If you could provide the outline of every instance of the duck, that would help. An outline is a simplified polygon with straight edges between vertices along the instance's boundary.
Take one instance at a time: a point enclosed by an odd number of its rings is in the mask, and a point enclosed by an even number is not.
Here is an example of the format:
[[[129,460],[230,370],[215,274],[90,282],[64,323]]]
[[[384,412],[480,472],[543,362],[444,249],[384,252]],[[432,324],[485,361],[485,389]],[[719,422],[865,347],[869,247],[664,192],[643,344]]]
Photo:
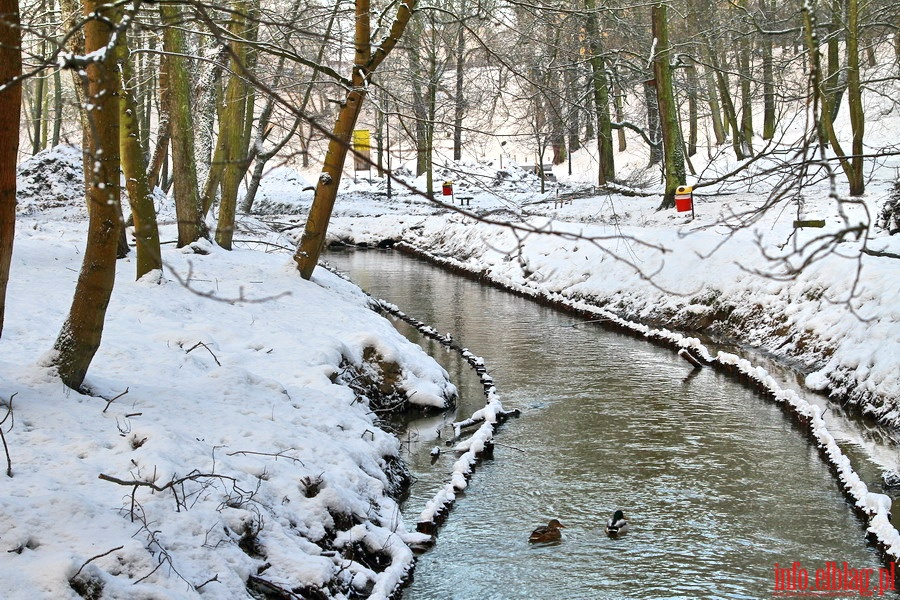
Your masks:
[[[629,526],[624,514],[622,510],[616,510],[611,518],[609,519],[605,528],[606,533],[611,537],[615,537],[627,533]]]
[[[565,527],[556,519],[551,519],[547,526],[539,526],[532,532],[529,538],[529,543],[536,543],[555,542],[561,540],[561,534],[560,529]]]

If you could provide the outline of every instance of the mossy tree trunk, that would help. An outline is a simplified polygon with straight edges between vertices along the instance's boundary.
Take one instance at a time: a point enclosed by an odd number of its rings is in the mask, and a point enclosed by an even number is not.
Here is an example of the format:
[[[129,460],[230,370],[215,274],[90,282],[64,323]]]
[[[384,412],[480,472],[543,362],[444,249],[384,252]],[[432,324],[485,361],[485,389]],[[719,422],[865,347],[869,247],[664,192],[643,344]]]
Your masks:
[[[602,51],[598,21],[596,0],[585,0],[585,8],[587,12],[585,28],[588,39],[593,89],[593,98],[597,124],[596,135],[597,139],[599,163],[598,174],[598,185],[604,185],[615,177],[615,169],[609,101],[609,83]]]
[[[16,207],[16,168],[18,156],[22,89],[20,82],[11,82],[22,74],[21,38],[20,15],[17,0],[0,0],[0,92],[0,334],[1,336],[5,317],[5,303],[14,243]]]
[[[222,142],[222,164],[221,181],[222,189],[215,240],[223,248],[231,250],[234,231],[237,205],[237,197],[241,179],[246,169],[249,133],[245,125],[248,103],[248,86],[245,82],[244,71],[247,67],[248,50],[247,43],[239,40],[246,40],[250,29],[249,20],[250,3],[243,0],[235,0],[229,29],[232,36],[231,47],[230,74],[224,95],[224,101],[219,124],[219,135]]]
[[[194,131],[189,74],[186,62],[186,50],[184,33],[180,26],[182,18],[181,8],[175,4],[161,3],[159,7],[164,28],[163,38],[164,58],[167,81],[167,108],[169,116],[170,138],[175,207],[178,224],[178,247],[183,247],[208,234],[201,211],[194,145]]]
[[[740,124],[745,156],[753,156],[753,147],[752,143],[754,134],[753,119],[753,105],[751,93],[751,85],[753,77],[751,67],[752,40],[746,36],[741,39],[738,52],[738,60],[740,79],[741,105],[741,117]]]
[[[116,47],[116,55],[122,80],[121,85],[120,118],[120,143],[121,161],[133,220],[136,250],[136,275],[138,279],[150,271],[162,269],[160,242],[156,214],[148,178],[148,167],[141,139],[139,124],[140,114],[134,91],[134,83],[133,70],[127,42],[127,31],[120,31]]]
[[[865,122],[862,101],[862,91],[860,76],[858,39],[859,27],[859,7],[858,0],[848,0],[847,9],[847,22],[845,30],[847,59],[847,92],[852,131],[851,156],[847,154],[837,135],[833,121],[834,107],[830,102],[827,79],[822,77],[822,68],[819,48],[815,34],[816,28],[815,16],[807,8],[805,4],[802,10],[807,47],[810,55],[811,83],[813,90],[812,104],[815,109],[818,104],[822,109],[814,113],[819,140],[822,145],[829,143],[848,181],[850,196],[859,196],[865,192],[863,145]]]
[[[314,199],[301,240],[294,254],[294,259],[303,278],[310,279],[323,249],[328,225],[334,205],[353,131],[365,97],[370,76],[396,46],[409,22],[417,0],[402,0],[389,32],[375,52],[371,50],[370,6],[368,0],[356,0],[355,43],[355,58],[349,90],[340,108],[337,120],[332,132],[322,171],[318,181]]]
[[[80,388],[92,360],[100,345],[106,312],[115,280],[116,253],[122,227],[121,218],[119,176],[120,171],[119,136],[119,81],[114,52],[108,51],[102,58],[87,65],[84,70],[87,82],[85,89],[91,109],[86,111],[86,119],[93,132],[87,149],[90,167],[85,170],[85,186],[90,209],[86,247],[70,311],[54,345],[56,352],[53,362],[63,383],[74,390]],[[85,52],[89,55],[109,45],[111,37],[111,26],[117,22],[115,9],[96,0],[86,0],[83,5]]]
[[[665,193],[659,209],[673,208],[675,204],[674,198],[677,187],[684,184],[686,180],[686,171],[682,139],[678,121],[677,107],[673,90],[672,71],[670,63],[672,49],[668,38],[667,7],[663,2],[653,6],[651,10],[652,30],[656,46],[653,62],[662,136],[665,173]]]

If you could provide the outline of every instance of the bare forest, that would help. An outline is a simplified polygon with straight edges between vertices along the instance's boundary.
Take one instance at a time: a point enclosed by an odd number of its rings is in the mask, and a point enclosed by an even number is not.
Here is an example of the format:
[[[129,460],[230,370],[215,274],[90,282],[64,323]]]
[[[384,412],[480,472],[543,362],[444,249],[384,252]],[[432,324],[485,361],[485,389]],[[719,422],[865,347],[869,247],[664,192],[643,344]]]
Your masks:
[[[660,209],[674,206],[674,194],[689,172],[701,178],[697,188],[736,178],[758,159],[774,157],[772,202],[796,194],[811,182],[829,178],[849,185],[848,203],[866,191],[865,163],[896,154],[898,146],[874,147],[865,138],[867,96],[885,95],[900,75],[900,10],[895,2],[872,0],[703,2],[691,0],[638,4],[585,0],[583,4],[459,0],[451,2],[275,2],[240,0],[231,3],[26,1],[4,0],[0,28],[0,128],[0,207],[0,299],[4,295],[14,238],[16,166],[23,158],[62,143],[83,149],[85,196],[90,215],[87,248],[69,316],[55,344],[59,371],[65,384],[78,389],[99,343],[117,258],[136,248],[136,278],[161,267],[160,240],[153,201],[154,193],[171,194],[177,210],[179,248],[205,238],[231,249],[237,215],[253,212],[255,193],[267,168],[280,163],[319,171],[314,202],[294,256],[300,276],[309,279],[321,251],[340,181],[350,160],[367,162],[380,176],[413,156],[417,175],[426,174],[428,197],[441,185],[434,178],[435,165],[507,152],[541,173],[584,149],[594,158],[587,180],[596,185],[637,189],[650,178],[664,177],[665,192]],[[739,165],[732,172],[696,175],[694,162],[730,153]],[[648,165],[617,169],[615,156],[629,143],[646,146]],[[900,229],[897,202],[887,203],[877,222],[892,232]],[[853,134],[841,140],[832,125],[841,110],[848,111]],[[804,137],[785,139],[786,119],[806,118]],[[353,141],[358,128],[372,133],[370,139]]]

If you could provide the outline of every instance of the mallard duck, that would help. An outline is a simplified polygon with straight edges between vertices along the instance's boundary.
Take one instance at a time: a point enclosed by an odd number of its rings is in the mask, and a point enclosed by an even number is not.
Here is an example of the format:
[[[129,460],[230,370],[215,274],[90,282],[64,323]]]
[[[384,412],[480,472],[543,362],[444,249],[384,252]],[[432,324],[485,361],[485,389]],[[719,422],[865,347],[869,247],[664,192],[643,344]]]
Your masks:
[[[608,521],[605,530],[609,536],[614,537],[627,533],[629,527],[622,510],[616,510],[613,515]]]
[[[565,527],[556,519],[551,519],[547,526],[541,526],[535,529],[531,534],[529,538],[529,543],[539,543],[561,541],[561,534],[560,529]]]

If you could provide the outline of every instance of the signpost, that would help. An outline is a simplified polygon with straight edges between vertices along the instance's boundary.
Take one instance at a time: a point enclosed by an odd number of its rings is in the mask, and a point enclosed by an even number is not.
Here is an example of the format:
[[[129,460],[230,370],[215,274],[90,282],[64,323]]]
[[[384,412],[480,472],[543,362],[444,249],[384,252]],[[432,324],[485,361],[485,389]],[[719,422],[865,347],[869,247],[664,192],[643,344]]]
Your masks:
[[[369,171],[371,176],[371,135],[369,129],[354,129],[353,134],[354,166],[354,181],[356,180],[356,171]]]

